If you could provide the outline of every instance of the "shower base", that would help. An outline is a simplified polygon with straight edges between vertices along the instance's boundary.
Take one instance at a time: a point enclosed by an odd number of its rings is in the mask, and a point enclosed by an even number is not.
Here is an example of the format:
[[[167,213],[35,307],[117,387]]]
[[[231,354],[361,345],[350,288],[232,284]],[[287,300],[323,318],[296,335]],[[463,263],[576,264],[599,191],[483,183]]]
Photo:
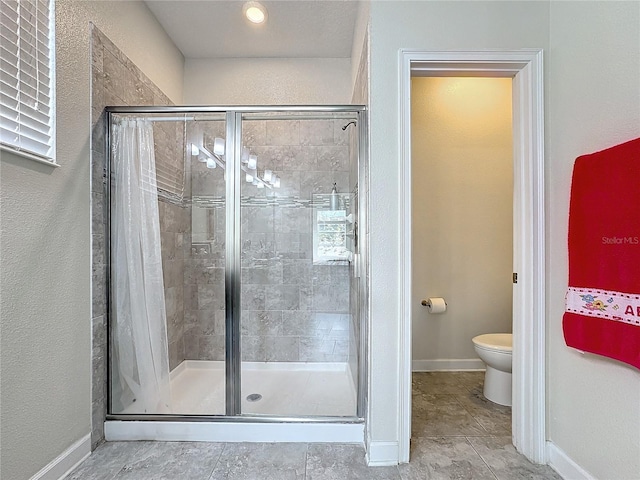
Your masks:
[[[356,391],[347,363],[342,363],[242,362],[242,420],[220,418],[215,421],[198,420],[170,421],[106,420],[105,425],[105,440],[110,441],[135,440],[249,442],[317,442],[362,443],[364,439],[364,424],[356,416]],[[225,412],[225,375],[224,362],[186,360],[171,372],[172,404],[173,415],[222,416]],[[247,397],[254,394],[262,395],[259,401],[248,401]]]
[[[242,362],[241,380],[242,403],[241,407],[244,414],[253,414],[294,417],[309,416],[323,416],[356,417],[356,391],[347,363]],[[224,362],[185,360],[171,372],[172,408],[174,414],[191,415],[225,415],[225,371]],[[262,397],[258,400],[250,401],[257,395]]]

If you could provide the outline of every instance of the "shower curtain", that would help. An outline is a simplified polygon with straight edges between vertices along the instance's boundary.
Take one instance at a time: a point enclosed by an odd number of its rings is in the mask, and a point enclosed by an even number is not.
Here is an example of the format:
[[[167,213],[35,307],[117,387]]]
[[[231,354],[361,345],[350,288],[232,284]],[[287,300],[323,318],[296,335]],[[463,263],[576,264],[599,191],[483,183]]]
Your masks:
[[[115,350],[114,367],[119,378],[119,399],[126,413],[139,413],[154,414],[171,412],[170,399],[168,347],[160,236],[158,201],[152,124],[145,119],[123,120],[113,125],[112,157],[114,168],[114,205],[112,224],[112,290],[115,296],[113,304],[115,310],[111,320],[116,323],[113,330]]]

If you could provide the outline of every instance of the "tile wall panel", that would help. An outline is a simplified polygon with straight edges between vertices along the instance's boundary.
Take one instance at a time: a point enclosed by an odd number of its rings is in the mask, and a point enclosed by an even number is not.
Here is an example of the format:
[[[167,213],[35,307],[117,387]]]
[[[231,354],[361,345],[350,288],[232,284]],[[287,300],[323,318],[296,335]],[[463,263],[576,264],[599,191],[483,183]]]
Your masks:
[[[241,255],[242,357],[244,361],[273,361],[294,362],[347,361],[348,352],[349,270],[349,265],[314,265],[312,258],[312,209],[310,203],[314,193],[330,194],[334,181],[340,193],[348,193],[350,164],[348,132],[342,130],[345,121],[331,120],[252,120],[243,122],[243,144],[258,156],[259,170],[271,169],[281,177],[281,189],[258,189],[242,180]],[[185,306],[185,359],[224,359],[224,303],[217,301],[216,292],[224,293],[224,244],[225,240],[224,211],[224,180],[222,169],[208,169],[194,158],[191,163],[193,204],[195,209],[199,201],[209,204],[206,215],[211,226],[208,231],[210,247],[198,257],[188,260],[185,288],[189,292]],[[202,127],[206,143],[211,143],[215,137],[224,138],[224,124],[212,122]],[[215,318],[215,328],[204,328]]]
[[[170,105],[170,101],[97,27],[92,27],[92,135],[91,139],[92,237],[92,292],[93,297],[92,310],[92,445],[93,449],[104,439],[103,426],[107,405],[107,294],[105,172],[105,126],[104,107],[108,105]],[[183,246],[188,239],[190,225],[188,208],[159,201],[166,303],[167,310],[170,363],[172,369],[184,359],[183,320],[183,266],[184,261]],[[170,159],[179,163],[182,158],[182,136],[174,123],[160,126],[154,125],[154,138],[156,142],[156,160]]]

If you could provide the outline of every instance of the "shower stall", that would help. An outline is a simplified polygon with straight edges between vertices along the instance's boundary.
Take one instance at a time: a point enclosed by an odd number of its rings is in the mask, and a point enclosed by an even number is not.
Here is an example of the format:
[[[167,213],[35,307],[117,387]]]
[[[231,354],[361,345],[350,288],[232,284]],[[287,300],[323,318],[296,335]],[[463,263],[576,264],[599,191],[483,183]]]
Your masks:
[[[366,107],[352,106],[245,107],[106,107],[109,247],[109,383],[106,439],[225,439],[218,434],[206,435],[218,425],[268,428],[293,424],[308,440],[309,427],[345,426],[346,437],[338,432],[335,442],[360,437],[366,405],[367,285],[366,195],[358,195],[366,160]],[[266,438],[277,440],[272,431]]]

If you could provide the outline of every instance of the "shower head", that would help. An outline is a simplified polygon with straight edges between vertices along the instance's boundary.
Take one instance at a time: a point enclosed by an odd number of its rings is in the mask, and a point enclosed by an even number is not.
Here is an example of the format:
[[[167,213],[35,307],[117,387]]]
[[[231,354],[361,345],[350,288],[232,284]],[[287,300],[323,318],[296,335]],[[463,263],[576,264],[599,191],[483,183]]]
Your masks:
[[[342,127],[343,132],[344,131],[345,131],[349,125],[354,124],[352,125],[356,125],[356,121],[351,121],[349,122],[345,125]]]

